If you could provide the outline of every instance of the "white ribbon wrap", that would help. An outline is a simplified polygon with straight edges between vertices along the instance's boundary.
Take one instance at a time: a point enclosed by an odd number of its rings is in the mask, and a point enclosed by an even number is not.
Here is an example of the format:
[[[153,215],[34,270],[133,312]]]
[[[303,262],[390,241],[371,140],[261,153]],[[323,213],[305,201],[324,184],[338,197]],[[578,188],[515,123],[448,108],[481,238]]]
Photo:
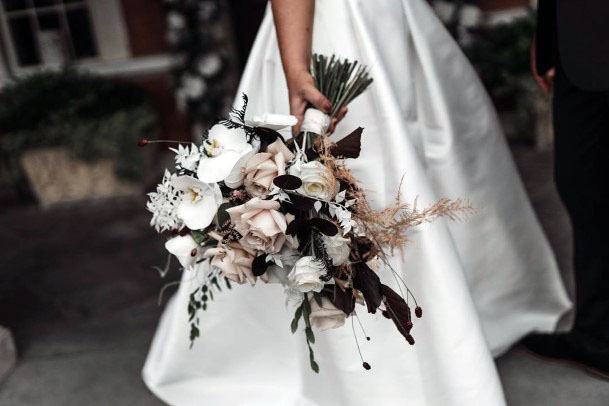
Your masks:
[[[303,122],[301,128],[301,132],[309,132],[320,135],[324,135],[329,127],[331,121],[329,115],[328,115],[317,109],[313,108],[308,108],[305,112]]]

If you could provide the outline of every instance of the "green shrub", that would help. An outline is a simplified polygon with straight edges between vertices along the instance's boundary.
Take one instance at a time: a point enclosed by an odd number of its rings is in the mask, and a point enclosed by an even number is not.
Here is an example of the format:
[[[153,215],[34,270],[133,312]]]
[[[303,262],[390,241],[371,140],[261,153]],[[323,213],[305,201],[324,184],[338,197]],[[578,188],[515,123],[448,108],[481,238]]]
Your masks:
[[[9,165],[14,179],[20,171],[15,167],[24,150],[42,147],[63,146],[68,147],[76,157],[86,160],[109,158],[117,162],[117,174],[122,177],[137,178],[141,175],[141,155],[137,149],[137,140],[143,137],[151,138],[158,117],[150,105],[148,93],[135,85],[69,70],[59,72],[44,72],[21,79],[0,91],[0,152]]]
[[[463,49],[478,72],[482,80],[498,107],[513,107],[520,102],[519,98],[525,92],[523,78],[530,77],[530,47],[536,25],[534,12],[530,11],[527,16],[521,17],[509,22],[495,25],[478,27],[471,30],[472,41]]]

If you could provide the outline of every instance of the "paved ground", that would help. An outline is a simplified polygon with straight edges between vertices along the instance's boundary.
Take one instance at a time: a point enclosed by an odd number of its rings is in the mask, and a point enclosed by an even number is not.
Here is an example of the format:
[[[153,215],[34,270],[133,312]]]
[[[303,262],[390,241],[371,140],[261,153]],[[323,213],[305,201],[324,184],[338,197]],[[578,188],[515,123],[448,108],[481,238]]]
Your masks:
[[[20,353],[20,363],[14,372],[0,387],[0,405],[20,406],[31,405],[60,406],[81,405],[161,405],[141,383],[140,372],[160,312],[155,298],[163,283],[150,266],[164,262],[161,242],[147,226],[148,217],[141,207],[141,201],[103,201],[92,205],[66,207],[43,211],[32,207],[15,207],[2,209],[0,215],[0,323],[11,327],[15,333]],[[540,361],[516,348],[497,361],[510,406],[606,406],[609,398],[609,382],[597,380],[572,367]],[[515,153],[534,203],[557,251],[561,265],[568,276],[570,268],[568,224],[550,181],[551,155],[517,146]]]

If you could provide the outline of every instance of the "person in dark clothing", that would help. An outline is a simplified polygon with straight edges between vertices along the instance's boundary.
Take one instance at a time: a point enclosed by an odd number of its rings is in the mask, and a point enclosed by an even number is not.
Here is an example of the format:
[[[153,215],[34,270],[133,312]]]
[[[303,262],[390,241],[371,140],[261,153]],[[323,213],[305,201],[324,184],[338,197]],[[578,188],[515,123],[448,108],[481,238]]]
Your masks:
[[[609,2],[605,0],[539,0],[537,33],[532,46],[532,68],[536,80],[546,92],[553,91],[553,115],[555,134],[555,179],[557,188],[571,218],[574,238],[574,266],[576,286],[576,316],[572,332],[552,335],[535,335],[527,337],[523,342],[526,347],[539,355],[579,362],[594,371],[609,377],[609,137]]]

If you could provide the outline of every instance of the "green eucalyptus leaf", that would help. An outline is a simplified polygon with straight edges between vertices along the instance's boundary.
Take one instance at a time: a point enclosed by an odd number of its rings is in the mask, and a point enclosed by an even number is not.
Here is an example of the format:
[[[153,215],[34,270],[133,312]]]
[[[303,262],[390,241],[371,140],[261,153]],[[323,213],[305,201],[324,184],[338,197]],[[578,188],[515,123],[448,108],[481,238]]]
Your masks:
[[[312,329],[310,328],[312,327],[307,327],[305,330],[306,337],[309,342],[313,344],[315,343],[315,337]]]

